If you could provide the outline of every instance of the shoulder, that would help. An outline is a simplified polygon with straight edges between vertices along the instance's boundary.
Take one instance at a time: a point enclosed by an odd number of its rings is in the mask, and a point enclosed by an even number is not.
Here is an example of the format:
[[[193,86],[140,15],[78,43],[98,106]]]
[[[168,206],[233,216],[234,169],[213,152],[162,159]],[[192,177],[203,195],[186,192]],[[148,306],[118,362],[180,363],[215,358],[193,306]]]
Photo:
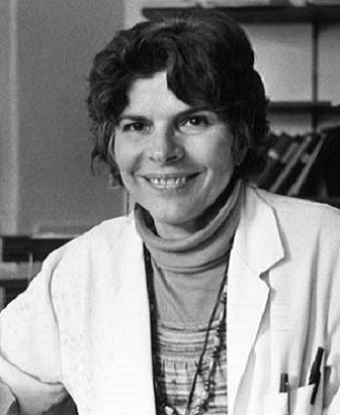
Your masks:
[[[316,258],[321,258],[329,264],[334,264],[334,260],[340,262],[340,210],[328,205],[306,200],[273,194],[254,187],[247,187],[243,214],[245,226],[243,232],[245,239],[250,236],[262,245],[266,241],[268,249],[272,249],[275,243],[282,245],[287,258],[291,257],[300,262],[308,257],[311,261]]]
[[[134,257],[143,248],[135,228],[133,216],[126,216],[104,221],[80,236],[75,238],[50,254],[42,265],[41,271],[33,280],[31,285],[43,285],[47,293],[52,299],[59,311],[68,306],[70,311],[74,303],[79,303],[79,306],[85,302],[85,297],[91,292],[98,290],[98,285],[102,285],[104,290],[111,284],[119,283],[121,264],[122,260],[133,262]]]
[[[247,199],[253,199],[254,206],[264,204],[272,209],[276,217],[279,226],[283,228],[287,228],[293,231],[305,231],[307,235],[311,233],[321,233],[330,232],[329,236],[340,235],[340,210],[326,204],[303,199],[279,195],[268,192],[255,187],[247,187]]]
[[[128,216],[123,216],[112,219],[106,220],[95,226],[87,232],[76,238],[74,241],[75,244],[94,244],[100,243],[103,247],[105,246],[109,247],[121,238],[126,236],[127,234],[134,233],[135,229],[135,224],[133,214]]]
[[[134,243],[139,243],[139,237],[135,228],[135,224],[133,215],[129,215],[107,220],[102,222],[83,234],[75,238],[50,254],[43,264],[43,270],[49,267],[49,272],[53,272],[57,269],[61,270],[65,269],[77,271],[79,267],[83,268],[91,263],[98,263],[108,257],[113,256],[119,257],[120,254],[125,247]]]
[[[87,255],[91,252],[95,252],[98,255],[105,255],[121,246],[124,240],[134,239],[139,238],[135,229],[135,224],[133,216],[129,215],[107,220],[102,222],[83,234],[75,238],[50,254],[48,260],[57,261],[61,259],[73,258],[74,259],[78,258],[83,255]]]

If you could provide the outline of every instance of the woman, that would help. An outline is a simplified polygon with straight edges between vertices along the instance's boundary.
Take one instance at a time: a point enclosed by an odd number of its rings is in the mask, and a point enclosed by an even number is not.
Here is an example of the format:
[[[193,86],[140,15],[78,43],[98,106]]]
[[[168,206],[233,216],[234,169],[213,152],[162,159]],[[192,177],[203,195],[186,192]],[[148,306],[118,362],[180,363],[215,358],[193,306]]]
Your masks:
[[[79,414],[227,414],[240,415],[287,414],[336,414],[340,405],[340,336],[339,273],[340,219],[338,211],[329,207],[269,194],[251,185],[250,178],[262,169],[261,151],[267,137],[266,102],[262,81],[254,66],[254,53],[244,31],[226,16],[213,11],[198,11],[188,18],[142,23],[129,30],[120,32],[105,49],[96,56],[90,76],[89,110],[95,142],[93,163],[108,162],[116,178],[126,189],[136,204],[132,215],[105,222],[50,255],[27,291],[2,312],[0,330],[0,375],[4,389],[9,388],[24,415],[46,413],[70,395],[75,403]],[[313,360],[319,347],[318,364],[310,377]]]

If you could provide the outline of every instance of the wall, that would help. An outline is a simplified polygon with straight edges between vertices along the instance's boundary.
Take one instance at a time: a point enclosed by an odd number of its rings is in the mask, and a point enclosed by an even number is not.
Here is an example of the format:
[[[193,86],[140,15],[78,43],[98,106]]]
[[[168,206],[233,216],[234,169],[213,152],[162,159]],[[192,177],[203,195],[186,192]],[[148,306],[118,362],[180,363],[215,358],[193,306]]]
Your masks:
[[[261,75],[265,86],[268,98],[272,101],[312,101],[312,29],[310,24],[295,23],[293,24],[249,24],[244,26],[254,46],[256,63],[256,67]],[[279,133],[283,131],[291,134],[302,133],[307,130],[311,130],[311,118],[309,114],[303,113],[293,113],[274,114],[270,114],[271,128],[275,132]]]
[[[0,126],[0,156],[1,166],[0,197],[0,233],[28,233],[45,231],[62,232],[81,232],[103,219],[121,214],[124,209],[124,196],[120,190],[109,190],[107,178],[93,177],[90,172],[89,157],[91,146],[85,105],[86,93],[86,80],[93,55],[107,43],[115,31],[123,26],[123,0],[97,0],[93,2],[78,0],[40,0],[1,2],[1,57],[5,63],[1,69],[0,82],[1,101]]]
[[[321,76],[320,75],[319,90],[319,98],[322,100],[329,100],[335,105],[340,105],[340,50],[339,46],[340,42],[340,24],[335,24],[333,25],[329,25],[322,28],[322,34],[320,44],[320,63],[319,68]],[[339,117],[335,115],[333,118],[329,117],[323,117],[323,125],[326,127],[331,124],[335,123],[339,126],[340,122]]]
[[[1,229],[8,231],[12,231],[16,228],[17,212],[18,181],[17,168],[17,151],[18,137],[17,120],[16,67],[16,26],[15,11],[10,6],[9,2],[1,1],[0,4],[0,106],[0,219]]]

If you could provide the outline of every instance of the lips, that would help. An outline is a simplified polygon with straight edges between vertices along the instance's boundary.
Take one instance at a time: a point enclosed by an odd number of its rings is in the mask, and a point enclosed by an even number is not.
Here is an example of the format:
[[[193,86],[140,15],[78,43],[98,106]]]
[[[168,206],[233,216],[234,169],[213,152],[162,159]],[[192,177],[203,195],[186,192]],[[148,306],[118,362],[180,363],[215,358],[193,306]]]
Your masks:
[[[160,175],[144,176],[147,181],[154,187],[158,189],[175,189],[179,188],[183,186],[191,179],[196,176],[197,176],[197,173],[193,174],[187,175]]]

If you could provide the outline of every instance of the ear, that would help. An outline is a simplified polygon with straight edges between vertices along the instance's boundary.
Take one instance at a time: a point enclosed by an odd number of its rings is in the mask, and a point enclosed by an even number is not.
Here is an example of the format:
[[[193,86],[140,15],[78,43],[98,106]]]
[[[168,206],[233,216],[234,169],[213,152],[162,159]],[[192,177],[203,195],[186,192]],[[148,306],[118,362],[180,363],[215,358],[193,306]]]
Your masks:
[[[106,148],[107,154],[107,158],[108,162],[114,165],[116,165],[114,153],[114,148],[115,132],[111,133],[110,138],[108,142],[107,149]]]
[[[240,166],[243,162],[248,152],[250,140],[249,130],[247,126],[246,125],[242,125],[241,127],[240,125],[234,135],[234,143],[233,148],[235,165],[236,167]]]
[[[109,179],[110,187],[112,188],[120,186],[124,187],[120,173],[118,165],[115,159],[114,150],[114,145],[115,135],[116,134],[112,133],[107,147],[107,160],[108,166],[110,170],[109,175]]]
[[[243,145],[242,147],[234,151],[234,155],[235,165],[236,167],[240,166],[243,162],[248,152],[248,146]]]

